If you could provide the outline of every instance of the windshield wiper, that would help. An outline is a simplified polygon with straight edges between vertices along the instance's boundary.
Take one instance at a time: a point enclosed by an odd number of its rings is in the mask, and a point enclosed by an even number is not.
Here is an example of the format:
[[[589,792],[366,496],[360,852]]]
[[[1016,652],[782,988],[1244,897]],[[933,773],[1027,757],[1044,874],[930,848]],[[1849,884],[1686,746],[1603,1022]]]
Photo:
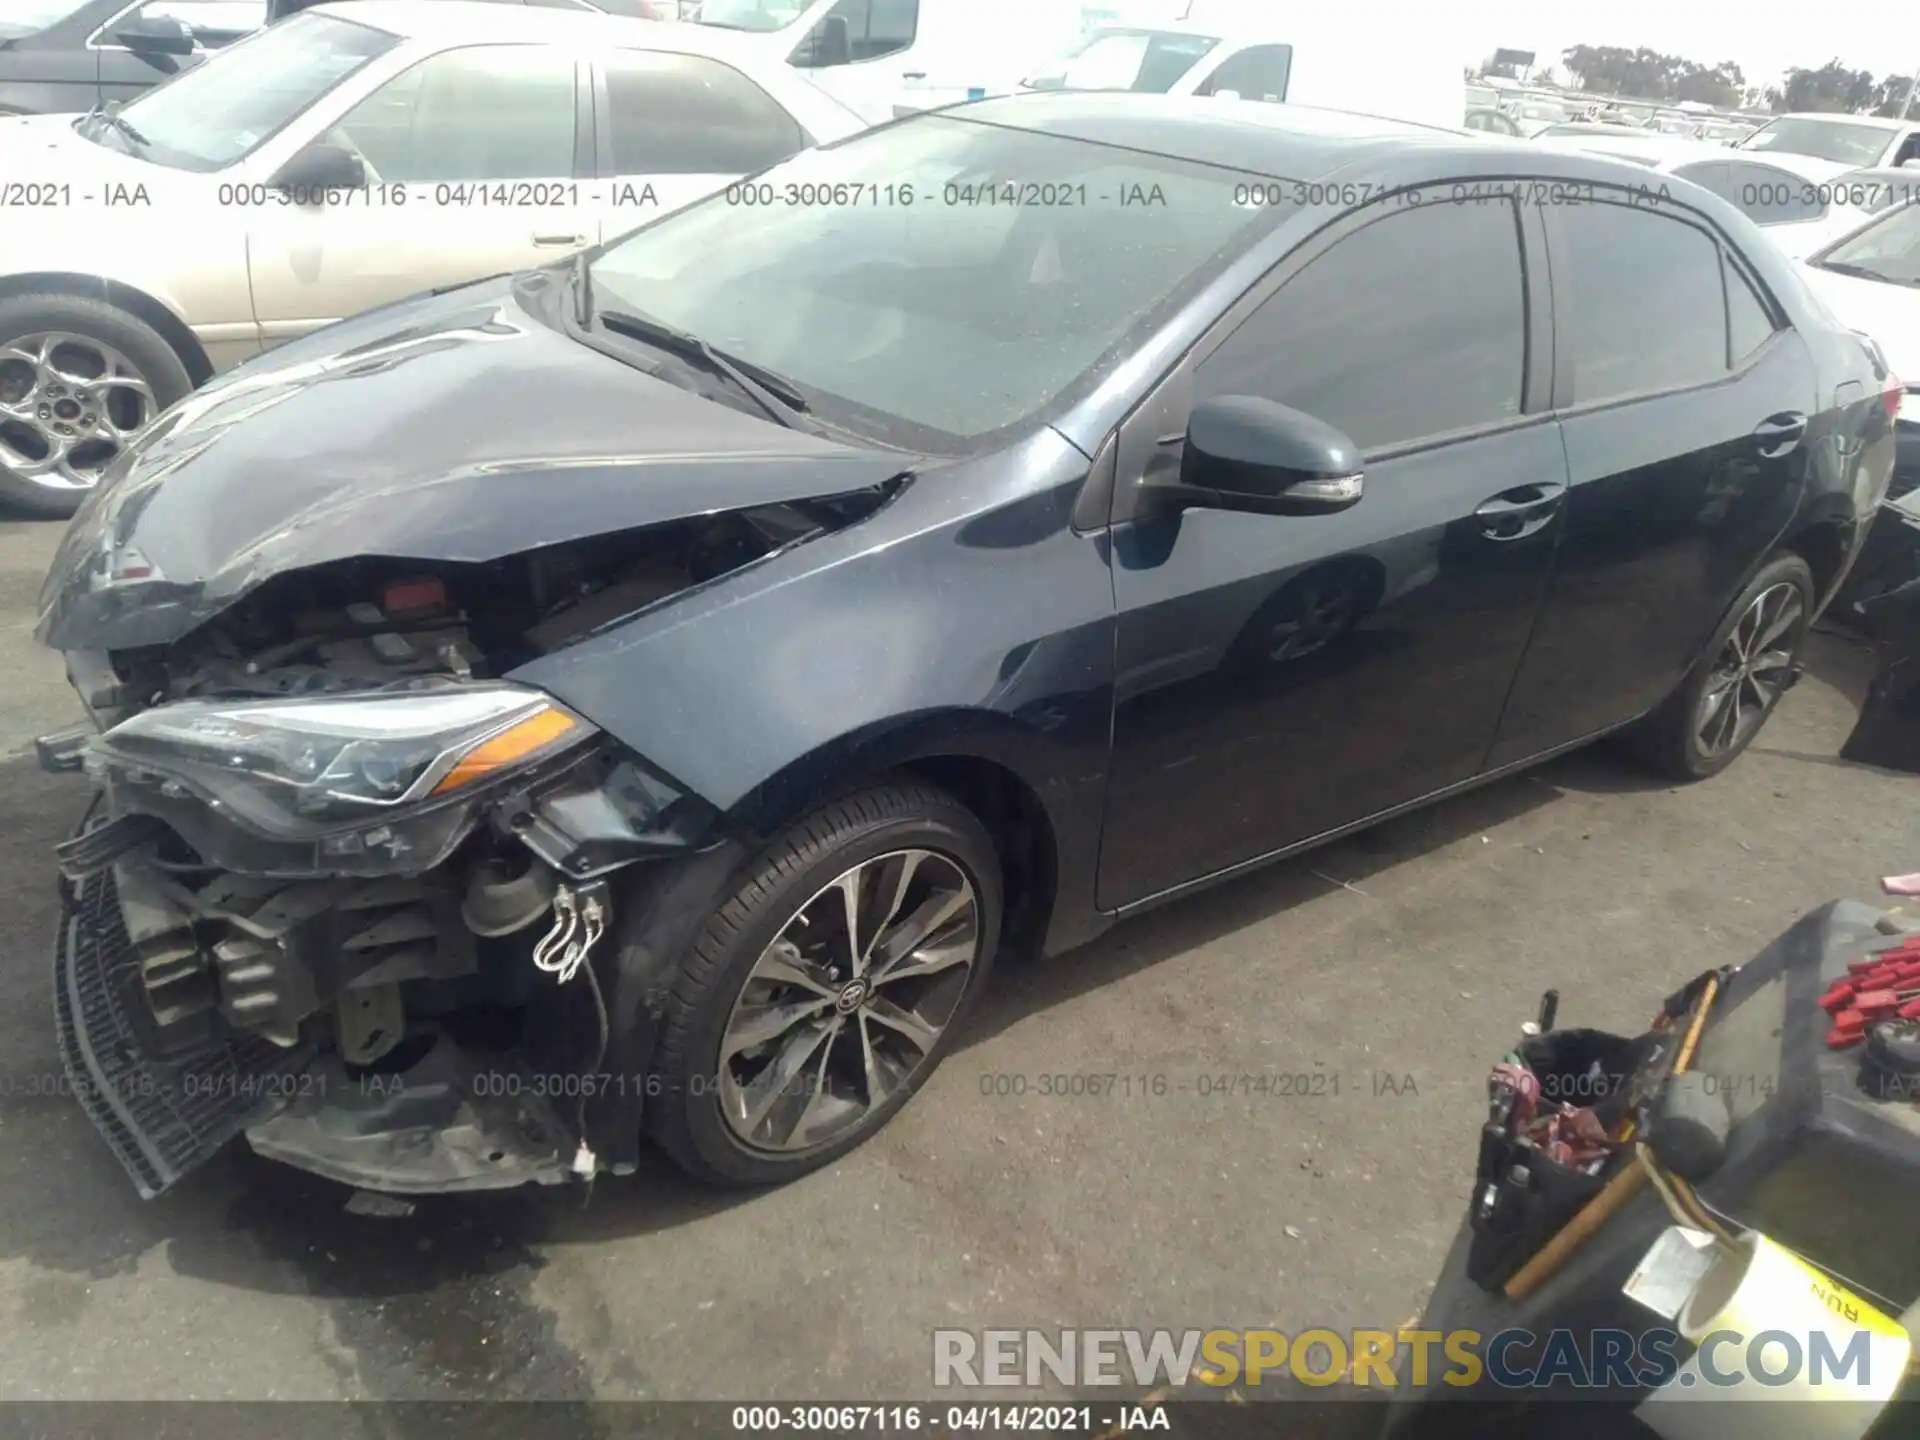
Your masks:
[[[82,117],[80,124],[84,127],[89,121],[98,121],[118,132],[134,144],[144,148],[152,143],[136,127],[119,113],[120,101],[110,102],[99,102]]]
[[[1907,286],[1920,284],[1917,280],[1903,280],[1883,273],[1866,266],[1850,262],[1838,261],[1816,261],[1819,268],[1835,273],[1876,282]]]
[[[593,320],[606,329],[695,362],[727,380],[753,399],[774,419],[785,426],[815,434],[824,433],[807,417],[808,403],[792,380],[718,350],[705,340],[645,316],[626,312],[604,310],[593,313]]]

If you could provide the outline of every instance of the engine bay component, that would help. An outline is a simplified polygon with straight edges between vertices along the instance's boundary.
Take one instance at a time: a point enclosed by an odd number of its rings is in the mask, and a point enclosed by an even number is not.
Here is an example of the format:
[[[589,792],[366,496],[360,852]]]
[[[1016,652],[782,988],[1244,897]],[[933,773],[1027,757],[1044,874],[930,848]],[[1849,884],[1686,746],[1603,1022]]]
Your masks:
[[[392,982],[378,985],[349,988],[336,1001],[336,1029],[341,1056],[350,1065],[365,1067],[375,1064],[398,1046],[405,1034],[405,1015],[400,986]]]
[[[515,933],[534,923],[552,905],[558,881],[554,871],[536,860],[517,869],[506,859],[492,859],[477,865],[470,880],[462,906],[462,920],[477,936],[498,937]]]
[[[537,969],[555,975],[561,985],[573,979],[604,932],[608,907],[605,881],[594,881],[575,889],[562,885],[555,891],[552,903],[554,924],[533,951],[532,962]]]

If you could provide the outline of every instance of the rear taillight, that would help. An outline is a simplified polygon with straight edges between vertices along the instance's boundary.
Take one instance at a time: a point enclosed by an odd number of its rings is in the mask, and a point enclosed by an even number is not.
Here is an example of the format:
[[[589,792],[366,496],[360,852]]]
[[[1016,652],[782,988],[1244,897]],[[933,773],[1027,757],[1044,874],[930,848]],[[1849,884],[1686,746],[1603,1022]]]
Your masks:
[[[1881,396],[1888,420],[1892,422],[1897,418],[1906,394],[1905,387],[1898,377],[1891,377],[1887,388]]]

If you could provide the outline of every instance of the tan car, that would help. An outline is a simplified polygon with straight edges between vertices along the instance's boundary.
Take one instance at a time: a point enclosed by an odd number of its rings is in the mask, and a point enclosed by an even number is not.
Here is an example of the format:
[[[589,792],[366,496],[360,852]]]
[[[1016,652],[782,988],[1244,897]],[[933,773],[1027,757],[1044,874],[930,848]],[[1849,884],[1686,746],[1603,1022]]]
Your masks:
[[[708,28],[458,0],[358,0],[315,8],[247,38],[114,113],[0,119],[0,499],[41,516],[68,516],[126,445],[169,405],[219,371],[330,322],[426,289],[545,264],[622,233],[805,148],[859,131],[862,121],[786,65],[767,63]]]

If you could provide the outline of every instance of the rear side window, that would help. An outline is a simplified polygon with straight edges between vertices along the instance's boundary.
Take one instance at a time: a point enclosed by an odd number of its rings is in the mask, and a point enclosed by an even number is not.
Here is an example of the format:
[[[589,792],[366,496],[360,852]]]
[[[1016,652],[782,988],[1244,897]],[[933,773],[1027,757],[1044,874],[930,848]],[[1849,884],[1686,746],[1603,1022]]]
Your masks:
[[[1571,314],[1560,317],[1560,334],[1571,343],[1574,360],[1574,402],[1581,405],[1628,395],[1679,388],[1716,379],[1728,371],[1728,329],[1718,244],[1703,230],[1655,209],[1606,202],[1563,208],[1555,268],[1564,267],[1571,293]]]
[[[1240,394],[1273,399],[1340,427],[1363,449],[1376,450],[1434,436],[1492,426],[1520,414],[1525,360],[1525,297],[1517,214],[1510,204],[1471,204],[1396,211],[1345,237],[1307,264],[1196,369],[1196,387],[1201,396]]]
[[[1775,167],[1736,161],[1731,166],[1730,190],[1726,196],[1758,224],[1765,226],[1813,221],[1824,217],[1829,208],[1826,197],[1832,187],[1816,185]]]
[[[707,174],[732,176],[755,172],[799,152],[807,142],[797,122],[753,81],[727,65],[703,57],[648,51],[630,51],[613,54],[605,63],[614,174],[621,175]]]

